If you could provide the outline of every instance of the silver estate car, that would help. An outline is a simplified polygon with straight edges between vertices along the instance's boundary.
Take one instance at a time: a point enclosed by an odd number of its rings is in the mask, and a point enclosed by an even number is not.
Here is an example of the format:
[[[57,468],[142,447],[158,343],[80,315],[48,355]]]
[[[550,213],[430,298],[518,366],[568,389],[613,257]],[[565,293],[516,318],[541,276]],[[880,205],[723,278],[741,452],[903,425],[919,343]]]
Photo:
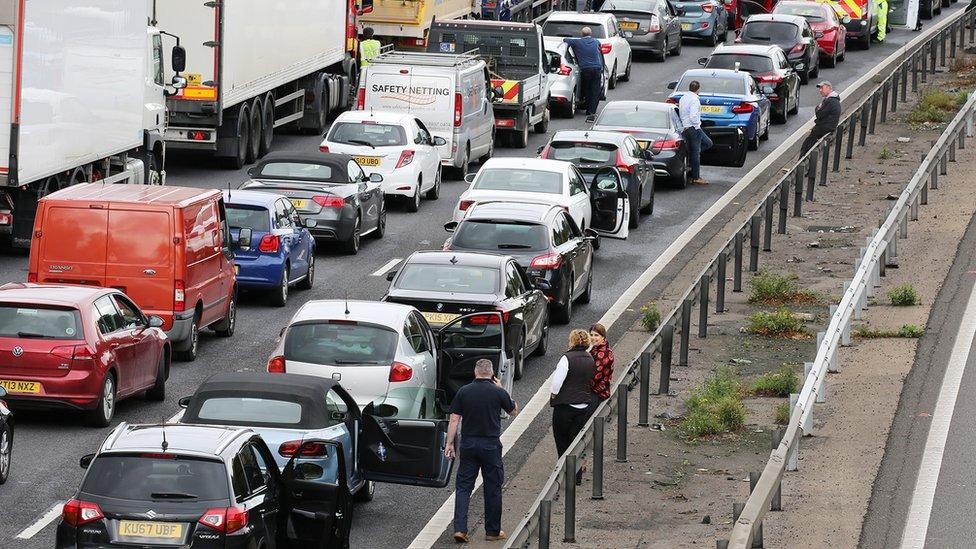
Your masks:
[[[549,61],[547,66],[554,67],[557,56],[560,64],[558,71],[554,69],[549,80],[549,103],[551,111],[567,118],[571,118],[575,116],[577,108],[585,108],[581,86],[580,71],[574,55],[562,38],[545,36],[543,41]],[[605,66],[602,87],[601,99],[606,99],[608,76],[608,71]]]

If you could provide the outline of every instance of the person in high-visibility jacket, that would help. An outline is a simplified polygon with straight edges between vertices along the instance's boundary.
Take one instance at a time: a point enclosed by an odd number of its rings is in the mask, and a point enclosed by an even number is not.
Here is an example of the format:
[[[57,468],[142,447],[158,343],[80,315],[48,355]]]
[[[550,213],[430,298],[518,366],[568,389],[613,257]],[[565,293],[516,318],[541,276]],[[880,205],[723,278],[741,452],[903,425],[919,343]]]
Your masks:
[[[360,68],[368,66],[371,60],[380,54],[381,48],[381,43],[373,37],[375,33],[371,27],[367,27],[362,31],[363,39],[360,43],[359,51],[360,55]]]
[[[886,36],[889,5],[887,0],[875,0],[875,6],[878,16],[878,26],[876,36],[876,40],[879,42],[884,42]]]

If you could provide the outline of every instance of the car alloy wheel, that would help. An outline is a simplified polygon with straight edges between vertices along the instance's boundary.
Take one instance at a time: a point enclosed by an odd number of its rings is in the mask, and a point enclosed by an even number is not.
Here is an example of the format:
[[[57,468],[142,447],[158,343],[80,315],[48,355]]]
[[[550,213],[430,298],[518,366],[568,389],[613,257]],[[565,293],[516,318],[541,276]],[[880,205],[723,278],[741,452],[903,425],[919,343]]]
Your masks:
[[[89,425],[96,427],[104,427],[109,425],[114,415],[116,393],[113,375],[110,373],[105,376],[101,395],[95,409],[90,412],[89,419]]]
[[[282,274],[281,280],[272,300],[272,304],[279,307],[282,307],[286,305],[289,291],[289,279],[290,275],[289,268],[286,266]]]
[[[213,325],[215,333],[220,337],[229,337],[233,336],[236,323],[236,300],[237,294],[235,289],[235,293],[231,296],[226,315],[223,320]]]
[[[407,210],[410,212],[417,212],[420,206],[421,198],[420,193],[421,195],[422,178],[418,178],[417,185],[415,191],[408,204]]]
[[[526,338],[524,332],[516,350],[514,360],[514,380],[520,380],[523,376],[523,370],[525,346]]]
[[[5,483],[9,475],[12,451],[12,437],[9,425],[4,424],[2,430],[0,430],[0,484]]]
[[[308,266],[306,276],[297,284],[297,288],[304,290],[307,290],[312,288],[314,282],[315,268],[315,251],[313,247],[309,251]]]

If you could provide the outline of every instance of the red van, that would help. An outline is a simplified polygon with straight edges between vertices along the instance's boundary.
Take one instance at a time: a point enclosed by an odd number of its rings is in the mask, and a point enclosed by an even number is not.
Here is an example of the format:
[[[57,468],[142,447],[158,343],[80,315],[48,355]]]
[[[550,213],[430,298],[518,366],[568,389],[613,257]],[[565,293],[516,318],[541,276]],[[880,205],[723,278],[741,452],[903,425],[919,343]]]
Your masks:
[[[30,250],[28,282],[81,284],[116,288],[131,297],[146,314],[159,316],[172,343],[176,359],[191,361],[197,357],[199,330],[211,326],[219,336],[229,337],[234,333],[237,292],[235,269],[224,203],[220,191],[166,186],[92,184],[75,185],[48,195],[39,201]]]

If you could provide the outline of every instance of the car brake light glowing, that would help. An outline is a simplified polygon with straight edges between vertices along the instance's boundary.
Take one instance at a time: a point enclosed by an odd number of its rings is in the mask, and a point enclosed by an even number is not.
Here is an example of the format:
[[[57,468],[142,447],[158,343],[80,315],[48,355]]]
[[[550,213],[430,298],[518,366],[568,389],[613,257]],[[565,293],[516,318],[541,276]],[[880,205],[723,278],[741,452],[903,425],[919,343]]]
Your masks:
[[[460,127],[462,120],[462,110],[463,106],[462,97],[460,93],[456,93],[454,100],[454,114],[453,127]]]
[[[601,52],[605,55],[611,53],[612,49],[612,44],[608,43],[601,43],[600,48]]]
[[[797,43],[790,51],[790,53],[801,53],[803,52],[805,48],[805,44],[801,43]]]
[[[404,167],[410,164],[413,160],[415,155],[415,151],[407,149],[401,152],[400,156],[396,165],[396,168]]]
[[[620,172],[627,173],[631,173],[634,171],[632,165],[626,164],[622,156],[622,153],[618,150],[617,154],[616,167]]]
[[[324,153],[328,153],[330,152],[329,147],[328,145],[323,145],[325,144],[319,146],[319,148],[320,152]]]
[[[280,246],[280,239],[278,235],[267,234],[263,236],[258,246],[258,250],[263,253],[278,253]]]
[[[283,356],[275,356],[270,358],[267,365],[267,371],[270,373],[285,373],[286,369],[286,362]]]
[[[0,225],[10,225],[12,222],[12,214],[0,213]]]
[[[530,266],[531,269],[553,269],[558,267],[561,263],[562,258],[561,254],[554,252],[534,257],[531,261]]]
[[[572,68],[566,65],[561,65],[558,72],[560,75],[567,76],[571,75],[572,71]]]
[[[393,362],[390,369],[389,376],[389,382],[402,382],[410,380],[412,377],[413,372],[411,367],[405,364],[398,362]]]
[[[318,195],[311,198],[317,204],[323,208],[333,208],[340,209],[345,206],[345,200],[341,197],[333,195]]]
[[[72,499],[64,504],[62,512],[62,520],[72,526],[79,526],[93,522],[104,518],[104,515],[97,504],[76,499]]]
[[[174,280],[174,311],[180,312],[185,310],[185,285],[183,280]]]
[[[301,457],[323,457],[328,455],[327,446],[321,443],[311,442],[304,445],[300,454]],[[281,443],[278,449],[279,454],[284,457],[290,457],[294,456],[303,443],[303,440],[292,440]]]
[[[365,93],[366,91],[364,87],[359,87],[357,93],[357,98],[355,110],[364,110],[365,98]]]
[[[207,510],[198,521],[202,525],[221,533],[228,534],[235,532],[245,527],[248,522],[248,518],[247,511],[234,507],[227,508],[215,508]]]
[[[742,102],[735,106],[731,108],[731,112],[738,114],[744,114],[753,112],[754,108],[752,104],[746,102]]]
[[[476,202],[472,200],[461,200],[459,203],[458,207],[459,211],[465,211]]]

